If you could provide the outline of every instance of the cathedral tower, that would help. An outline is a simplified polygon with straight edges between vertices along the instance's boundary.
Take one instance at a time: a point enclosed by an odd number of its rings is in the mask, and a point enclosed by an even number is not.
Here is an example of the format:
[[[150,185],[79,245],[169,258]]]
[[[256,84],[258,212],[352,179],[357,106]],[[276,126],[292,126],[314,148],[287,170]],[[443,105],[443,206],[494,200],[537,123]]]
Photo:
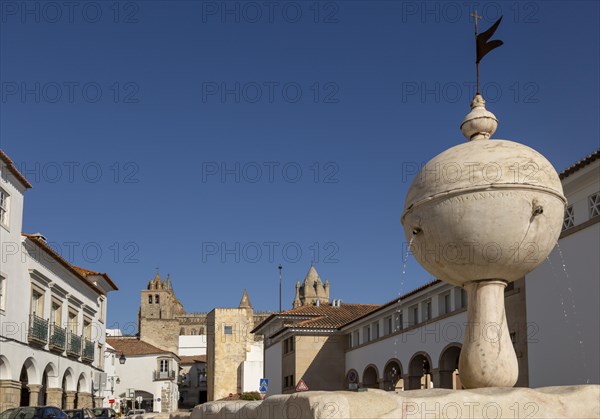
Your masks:
[[[327,304],[329,303],[330,287],[328,280],[323,283],[316,270],[312,264],[302,284],[298,281],[296,285],[296,292],[293,304],[293,308],[306,305]]]

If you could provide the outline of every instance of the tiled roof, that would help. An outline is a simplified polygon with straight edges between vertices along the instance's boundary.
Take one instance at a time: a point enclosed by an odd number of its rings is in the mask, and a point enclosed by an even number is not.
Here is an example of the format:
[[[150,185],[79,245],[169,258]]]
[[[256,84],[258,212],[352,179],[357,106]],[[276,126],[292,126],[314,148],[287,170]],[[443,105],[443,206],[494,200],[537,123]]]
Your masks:
[[[121,353],[127,356],[153,355],[168,354],[176,355],[169,351],[165,351],[135,337],[127,336],[129,337],[107,337],[106,342],[114,348],[115,352],[119,354]]]
[[[54,259],[60,263],[64,267],[73,274],[80,279],[89,287],[101,295],[105,295],[105,292],[89,281],[88,281],[86,277],[72,265],[60,255],[53,250],[47,243],[44,239],[37,235],[22,233],[22,236],[26,237],[37,245]]]
[[[561,180],[565,178],[586,166],[590,164],[599,158],[600,158],[600,148],[589,155],[580,160],[558,174]]]
[[[381,306],[373,304],[341,304],[337,307],[327,304],[321,304],[320,306],[310,305],[298,307],[281,313],[277,313],[270,316],[253,329],[252,334],[275,317],[280,317],[284,319],[284,328],[305,329],[319,329],[324,330],[337,329],[356,318],[360,317],[369,313]]]
[[[194,355],[190,356],[180,356],[181,362],[181,364],[191,364],[199,362],[206,362],[206,355]]]
[[[27,188],[32,188],[32,186],[29,182],[19,171],[15,166],[12,160],[0,149],[0,158],[6,165],[8,170]]]
[[[83,268],[78,266],[72,265],[74,269],[80,273],[80,275],[85,276],[83,277],[92,276],[102,276],[107,282],[114,290],[118,290],[118,287],[116,285],[108,275],[109,274],[88,270],[90,269]]]

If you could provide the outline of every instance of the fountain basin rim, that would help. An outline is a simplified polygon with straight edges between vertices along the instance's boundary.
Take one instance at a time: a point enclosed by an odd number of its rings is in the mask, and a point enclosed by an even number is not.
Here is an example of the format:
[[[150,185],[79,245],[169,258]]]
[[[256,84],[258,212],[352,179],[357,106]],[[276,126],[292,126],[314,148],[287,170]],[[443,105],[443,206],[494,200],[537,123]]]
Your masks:
[[[445,191],[420,200],[411,204],[404,212],[401,217],[401,223],[404,227],[404,222],[407,215],[414,211],[418,207],[437,201],[444,199],[452,198],[452,197],[469,193],[482,192],[494,190],[533,190],[549,194],[554,196],[561,200],[566,207],[567,202],[566,198],[554,189],[547,187],[526,183],[510,184],[491,183],[486,185],[475,187],[458,188]]]

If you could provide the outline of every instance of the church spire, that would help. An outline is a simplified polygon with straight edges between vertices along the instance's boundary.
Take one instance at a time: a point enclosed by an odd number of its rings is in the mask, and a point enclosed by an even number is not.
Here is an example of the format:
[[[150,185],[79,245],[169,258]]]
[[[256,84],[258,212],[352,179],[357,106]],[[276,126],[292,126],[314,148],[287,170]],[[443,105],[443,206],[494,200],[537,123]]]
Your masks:
[[[170,274],[169,273],[166,280],[166,284],[165,286],[166,290],[173,292],[173,290],[172,283],[170,278]]]
[[[250,301],[249,296],[246,289],[245,288],[239,305],[239,308],[247,308],[252,309],[252,306]]]

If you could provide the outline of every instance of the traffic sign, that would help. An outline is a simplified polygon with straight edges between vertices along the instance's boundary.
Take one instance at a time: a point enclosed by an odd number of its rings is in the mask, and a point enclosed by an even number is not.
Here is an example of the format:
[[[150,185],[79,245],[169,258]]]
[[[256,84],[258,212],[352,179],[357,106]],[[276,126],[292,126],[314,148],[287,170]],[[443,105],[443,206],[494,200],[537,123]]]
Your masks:
[[[259,382],[259,392],[262,393],[266,393],[268,389],[268,384],[269,380],[266,378],[261,378]]]
[[[308,391],[309,389],[305,382],[304,383],[303,379],[300,379],[296,386],[296,391]]]

